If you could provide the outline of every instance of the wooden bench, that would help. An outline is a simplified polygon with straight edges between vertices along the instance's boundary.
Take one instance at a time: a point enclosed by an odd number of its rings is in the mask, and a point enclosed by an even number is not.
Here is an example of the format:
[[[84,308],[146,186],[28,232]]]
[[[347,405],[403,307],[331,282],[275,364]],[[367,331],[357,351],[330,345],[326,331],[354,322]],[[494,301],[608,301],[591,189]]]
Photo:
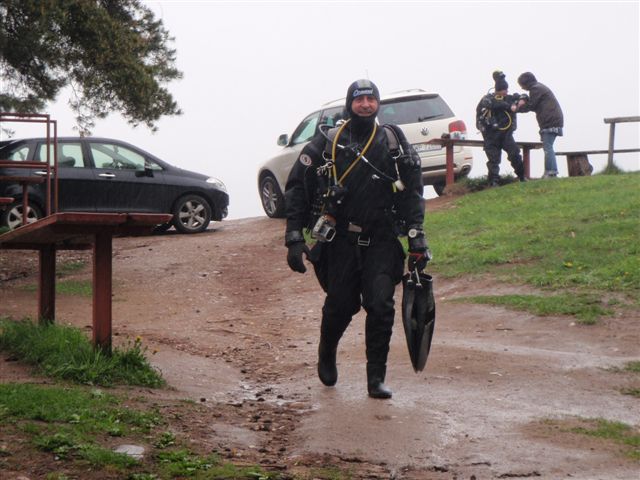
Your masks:
[[[603,150],[569,151],[565,152],[555,152],[556,156],[567,156],[568,176],[589,176],[593,171],[593,167],[589,162],[588,155],[618,153],[627,153],[640,152],[640,149],[635,148],[633,149]]]
[[[112,311],[112,238],[118,235],[149,234],[156,225],[165,223],[171,220],[172,214],[118,213],[100,213],[66,212],[53,214],[35,222],[19,227],[12,231],[0,235],[0,249],[38,250],[39,254],[38,307],[39,321],[44,322],[53,322],[55,318],[55,297],[56,251],[64,249],[88,249],[93,247],[93,345],[111,353]]]

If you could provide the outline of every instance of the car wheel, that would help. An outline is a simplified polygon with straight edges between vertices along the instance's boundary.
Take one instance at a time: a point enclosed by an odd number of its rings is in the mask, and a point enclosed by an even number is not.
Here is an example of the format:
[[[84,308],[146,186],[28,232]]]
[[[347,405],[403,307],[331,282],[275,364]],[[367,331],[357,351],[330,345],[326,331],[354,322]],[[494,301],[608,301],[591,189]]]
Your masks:
[[[260,195],[263,208],[268,217],[273,218],[283,218],[285,214],[285,206],[284,197],[275,179],[271,176],[267,175],[260,181]]]
[[[208,226],[211,220],[212,214],[212,209],[208,202],[202,197],[198,195],[186,195],[178,200],[174,207],[173,216],[173,224],[178,231],[182,233],[198,233],[204,231]]]
[[[438,196],[442,196],[444,193],[444,192],[446,185],[444,182],[437,182],[439,183],[434,183],[433,186],[434,190]]]
[[[22,201],[18,203],[14,203],[8,206],[5,210],[1,212],[1,220],[0,224],[7,227],[12,230],[22,225],[23,213],[23,206]],[[27,211],[27,223],[33,223],[43,217],[41,209],[36,204],[29,204]]]

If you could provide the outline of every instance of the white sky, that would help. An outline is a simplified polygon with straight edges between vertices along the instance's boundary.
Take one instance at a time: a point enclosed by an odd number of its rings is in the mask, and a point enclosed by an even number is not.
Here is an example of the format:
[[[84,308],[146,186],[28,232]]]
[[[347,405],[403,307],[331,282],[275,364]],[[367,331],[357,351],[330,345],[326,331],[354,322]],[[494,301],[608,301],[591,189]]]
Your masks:
[[[175,165],[215,176],[224,181],[231,196],[230,219],[263,215],[257,189],[257,170],[260,164],[280,149],[275,143],[279,133],[291,133],[301,119],[327,101],[343,97],[350,82],[368,76],[384,93],[413,87],[440,93],[457,115],[466,122],[469,138],[481,138],[475,127],[475,105],[493,84],[491,73],[498,68],[506,73],[511,92],[523,92],[516,83],[519,73],[531,71],[557,95],[565,115],[565,135],[556,140],[556,150],[607,149],[609,129],[603,118],[640,115],[640,1],[466,2],[385,1],[317,2],[312,1],[246,2],[146,0],[175,39],[178,66],[185,78],[168,85],[185,114],[160,120],[156,134],[143,127],[132,128],[117,114],[97,122],[93,135],[126,140]],[[62,97],[48,112],[58,123],[59,136],[76,134],[66,99]],[[640,123],[625,123],[616,127],[616,148],[640,147]],[[519,115],[516,140],[540,141],[534,113]],[[639,154],[617,156],[616,163],[625,170],[640,170]],[[486,175],[486,158],[482,149],[474,149],[474,167],[470,176]],[[542,151],[532,151],[532,177],[541,176],[543,169]],[[45,133],[28,131],[29,125],[13,124],[17,137]],[[606,155],[589,156],[597,172],[606,165]],[[561,176],[567,174],[565,157],[557,157]],[[502,173],[512,171],[503,152]],[[432,188],[426,188],[425,197],[433,196]]]

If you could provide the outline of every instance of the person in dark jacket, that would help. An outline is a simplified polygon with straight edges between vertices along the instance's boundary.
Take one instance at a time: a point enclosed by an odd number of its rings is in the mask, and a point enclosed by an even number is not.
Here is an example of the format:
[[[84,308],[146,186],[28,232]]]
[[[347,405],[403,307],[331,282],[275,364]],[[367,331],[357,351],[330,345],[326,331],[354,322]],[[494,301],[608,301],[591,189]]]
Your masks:
[[[540,128],[539,132],[543,146],[545,161],[545,171],[542,178],[556,177],[558,173],[555,153],[553,145],[557,136],[562,136],[564,124],[563,113],[559,103],[554,94],[548,87],[538,81],[532,72],[524,72],[518,77],[518,82],[521,87],[529,92],[529,96],[528,100],[519,100],[518,105],[518,112],[524,112],[535,111],[537,122]]]
[[[428,260],[428,249],[423,227],[424,215],[422,178],[419,158],[398,127],[392,125],[393,137],[387,127],[376,124],[380,98],[378,88],[370,80],[358,80],[348,87],[345,106],[346,122],[328,131],[323,127],[303,149],[289,175],[285,190],[287,220],[285,238],[288,265],[295,272],[305,273],[304,255],[312,262],[320,284],[326,293],[322,314],[318,352],[318,376],[325,386],[335,386],[338,376],[336,361],[338,343],[355,314],[363,307],[366,312],[365,330],[367,387],[369,396],[375,398],[391,398],[392,392],[385,384],[387,358],[394,319],[394,291],[404,272],[404,253],[398,234],[409,234],[409,268],[423,271]],[[317,241],[311,251],[306,246],[303,229],[310,230]],[[393,147],[390,137],[398,140]]]
[[[520,181],[525,181],[525,175],[524,166],[520,150],[515,142],[513,134],[517,127],[516,118],[516,103],[518,96],[508,95],[508,85],[504,73],[500,71],[493,72],[494,86],[494,92],[483,96],[476,108],[476,123],[483,137],[484,143],[484,150],[487,156],[488,181],[490,186],[499,186],[501,155],[502,149],[506,152],[510,163],[516,175]]]

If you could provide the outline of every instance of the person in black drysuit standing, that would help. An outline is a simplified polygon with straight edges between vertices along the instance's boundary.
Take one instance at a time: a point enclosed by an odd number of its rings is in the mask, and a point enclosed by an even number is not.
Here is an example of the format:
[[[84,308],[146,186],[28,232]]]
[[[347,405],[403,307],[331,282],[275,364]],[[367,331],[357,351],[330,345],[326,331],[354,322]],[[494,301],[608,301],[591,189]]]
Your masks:
[[[393,158],[387,128],[376,125],[380,98],[378,88],[370,80],[358,80],[349,86],[346,98],[346,123],[332,130],[327,138],[320,132],[305,146],[289,175],[285,190],[287,220],[286,224],[285,243],[288,248],[287,261],[292,270],[302,273],[306,271],[303,255],[312,261],[318,279],[326,294],[322,312],[318,353],[318,375],[324,385],[334,386],[338,377],[336,361],[338,343],[354,315],[363,307],[367,313],[365,322],[366,364],[368,395],[373,398],[390,398],[393,392],[384,385],[388,352],[394,318],[394,291],[404,272],[404,252],[397,235],[409,232],[409,268],[423,270],[428,260],[428,249],[423,229],[424,211],[420,159],[398,127],[393,128],[397,141],[405,153],[396,162]],[[323,226],[335,231],[335,236],[323,235],[309,251],[303,236],[303,230],[314,225]],[[327,165],[325,158],[335,160]]]
[[[508,159],[516,175],[520,181],[525,181],[524,166],[519,148],[515,142],[513,134],[517,127],[516,116],[517,107],[516,103],[520,95],[508,95],[508,84],[502,71],[494,71],[493,76],[495,83],[494,93],[485,95],[480,101],[476,110],[477,126],[481,132],[484,142],[484,150],[488,159],[487,163],[489,187],[499,186],[501,155],[501,150],[507,151]]]

